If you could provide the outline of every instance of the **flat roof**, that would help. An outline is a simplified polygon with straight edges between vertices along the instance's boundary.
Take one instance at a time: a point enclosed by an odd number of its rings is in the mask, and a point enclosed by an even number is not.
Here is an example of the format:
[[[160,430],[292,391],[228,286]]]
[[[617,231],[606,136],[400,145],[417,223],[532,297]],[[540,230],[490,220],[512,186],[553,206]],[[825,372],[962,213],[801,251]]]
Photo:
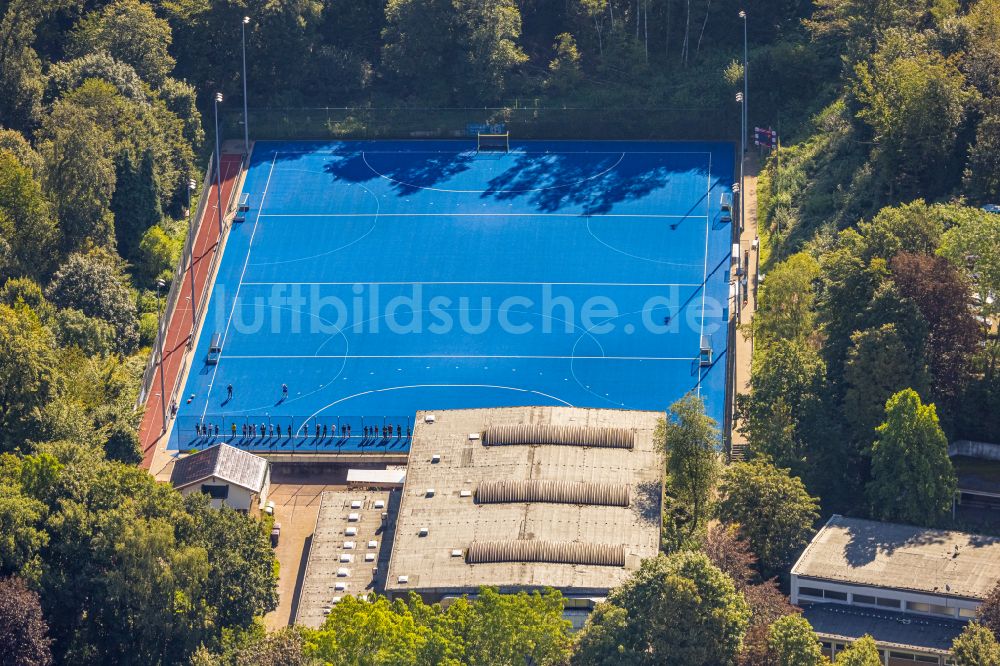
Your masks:
[[[308,557],[295,616],[295,624],[316,628],[322,625],[329,610],[337,601],[337,597],[354,596],[359,598],[380,590],[390,550],[395,516],[400,496],[400,490],[371,491],[347,490],[323,492],[315,529],[311,538]],[[350,557],[350,561],[341,561],[342,556]],[[387,514],[387,519],[383,522],[382,514]]]
[[[792,569],[792,574],[802,577],[869,586],[981,600],[986,597],[1000,578],[1000,538],[953,531],[932,529],[846,517],[835,514],[816,535]]]
[[[964,621],[933,618],[899,612],[860,608],[836,604],[813,604],[804,607],[802,614],[821,638],[852,642],[868,633],[882,647],[949,655],[954,640],[966,626]]]
[[[418,412],[386,585],[387,592],[419,591],[446,595],[470,593],[485,585],[507,590],[550,586],[584,596],[601,596],[624,581],[643,559],[656,555],[659,548],[663,462],[653,434],[662,412],[556,407],[518,407]],[[574,437],[590,445],[572,445]],[[503,428],[499,426],[530,426],[526,428]]]

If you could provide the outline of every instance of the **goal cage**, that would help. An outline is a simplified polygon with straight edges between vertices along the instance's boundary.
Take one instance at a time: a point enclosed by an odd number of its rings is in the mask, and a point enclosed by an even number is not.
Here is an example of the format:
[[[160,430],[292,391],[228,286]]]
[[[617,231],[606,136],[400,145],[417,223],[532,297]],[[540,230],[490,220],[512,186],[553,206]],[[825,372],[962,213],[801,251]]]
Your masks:
[[[501,133],[477,133],[477,152],[509,152],[509,132]]]

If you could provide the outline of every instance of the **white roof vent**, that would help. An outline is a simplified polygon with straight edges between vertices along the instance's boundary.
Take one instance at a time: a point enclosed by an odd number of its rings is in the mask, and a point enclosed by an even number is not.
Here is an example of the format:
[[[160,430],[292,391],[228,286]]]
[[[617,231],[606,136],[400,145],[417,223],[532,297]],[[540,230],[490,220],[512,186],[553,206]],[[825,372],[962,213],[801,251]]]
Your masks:
[[[350,507],[353,509],[360,509],[362,506],[362,501],[360,500],[353,500],[351,503]]]
[[[460,549],[453,549],[451,552],[451,556],[454,557],[461,557],[463,553],[464,552]]]
[[[342,597],[340,596],[336,596],[332,598],[332,603],[335,604],[340,603],[342,599]]]
[[[480,433],[476,432],[478,433],[469,433],[469,437],[468,435],[469,440],[479,440],[480,438]]]
[[[347,586],[346,582],[336,582],[334,587],[335,591],[345,591]]]
[[[471,497],[472,493],[470,490],[461,490],[460,493],[460,497]]]
[[[350,513],[348,517],[348,521],[351,522],[356,522],[360,520],[360,515],[357,513]]]
[[[429,531],[427,527],[421,527],[419,530],[419,536],[423,537],[428,535]]]
[[[426,497],[433,497],[435,493],[435,489],[433,488],[428,488],[425,493]]]
[[[350,550],[355,548],[356,544],[356,542],[352,541],[345,541],[343,547],[346,550]]]
[[[347,577],[351,574],[350,573],[349,569],[345,568],[338,568],[337,572],[337,576],[340,577]]]
[[[357,533],[357,528],[355,527],[347,527],[345,530],[345,535],[348,536],[355,536]]]
[[[379,509],[384,508],[385,506],[385,501],[383,500],[376,500],[374,503],[374,508]]]
[[[332,610],[332,608],[328,606],[322,608],[323,615],[329,615]]]
[[[401,584],[405,584],[408,583],[408,576],[406,575],[402,575],[398,576],[397,582]]]
[[[433,424],[436,420],[436,418],[434,414],[425,414],[424,421],[426,423]]]
[[[377,548],[378,546],[378,541],[376,540],[369,540],[367,544],[368,548]]]
[[[431,458],[431,462],[434,463],[439,463],[441,458],[440,454],[433,454]]]
[[[367,562],[371,562],[375,561],[375,553],[366,553],[365,556],[365,561]]]
[[[344,553],[340,555],[339,560],[342,563],[347,563],[352,562],[353,557],[350,554]]]

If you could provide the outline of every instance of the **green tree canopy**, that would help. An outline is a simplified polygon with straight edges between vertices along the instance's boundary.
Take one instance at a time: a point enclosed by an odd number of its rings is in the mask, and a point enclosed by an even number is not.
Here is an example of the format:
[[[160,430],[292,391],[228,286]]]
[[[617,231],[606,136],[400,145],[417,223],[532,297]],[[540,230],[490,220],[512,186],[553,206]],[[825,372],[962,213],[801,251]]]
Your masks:
[[[719,442],[719,432],[713,419],[706,414],[703,401],[693,393],[689,393],[671,406],[658,439],[665,449],[668,491],[678,502],[690,511],[691,519],[686,530],[686,536],[690,537],[705,524],[709,513],[710,497],[718,475],[719,465],[717,450]]]
[[[55,393],[57,381],[57,362],[54,337],[41,323],[36,314],[25,306],[13,308],[0,304],[0,451],[12,451],[25,448],[28,440],[32,439],[41,420],[44,407]]]
[[[813,525],[819,516],[817,499],[810,496],[799,478],[790,476],[788,469],[779,469],[765,459],[756,459],[747,463],[736,463],[725,469],[719,489],[718,514],[721,520],[738,525],[741,534],[750,544],[759,560],[762,572],[766,577],[782,573],[798,550],[807,544],[813,532]]]
[[[711,563],[704,554],[692,552],[682,552],[667,556],[662,555],[644,561],[636,573],[610,594],[606,602],[599,604],[580,633],[574,663],[583,665],[612,664],[677,664],[712,666],[734,663],[750,620],[750,609],[742,594],[737,591],[732,580]]]
[[[99,12],[91,12],[78,23],[72,35],[70,50],[75,55],[102,52],[106,52],[114,58],[131,66],[142,79],[157,87],[173,69],[175,63],[169,52],[172,36],[169,24],[156,16],[152,6],[139,0],[118,0],[107,5]]]
[[[27,276],[38,278],[45,276],[53,269],[59,240],[58,229],[40,185],[29,167],[23,164],[16,155],[0,148],[0,280],[8,277]]]
[[[771,625],[769,632],[768,643],[771,651],[775,658],[776,666],[820,666],[827,663],[826,658],[822,655],[820,643],[809,622],[800,615],[793,614],[782,617]]]
[[[954,640],[951,654],[956,666],[994,666],[1000,663],[1000,646],[992,631],[978,623],[972,622],[967,625],[961,634]]]
[[[836,666],[881,666],[883,663],[881,655],[873,638],[869,635],[865,635],[838,653],[835,662]]]
[[[956,480],[948,453],[947,439],[939,426],[935,406],[931,404],[924,405],[916,391],[905,389],[889,398],[885,408],[885,420],[878,428],[872,456],[872,479],[867,488],[873,514],[882,520],[903,522],[920,525],[938,525],[950,511],[956,486]]]

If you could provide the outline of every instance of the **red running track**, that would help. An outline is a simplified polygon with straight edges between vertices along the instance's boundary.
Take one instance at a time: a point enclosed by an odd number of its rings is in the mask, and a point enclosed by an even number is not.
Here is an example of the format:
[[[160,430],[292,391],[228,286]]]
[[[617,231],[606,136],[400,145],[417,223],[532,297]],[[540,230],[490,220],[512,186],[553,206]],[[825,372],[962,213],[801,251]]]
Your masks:
[[[149,390],[139,431],[140,442],[143,450],[143,467],[149,469],[157,443],[164,431],[160,390],[160,373],[163,373],[164,384],[168,393],[173,389],[182,366],[184,355],[192,334],[192,309],[189,296],[191,292],[190,282],[192,270],[183,273],[178,300],[171,318],[167,323],[162,362],[157,365]],[[194,244],[194,253],[193,267],[196,296],[200,299],[207,280],[211,277],[208,273],[214,256],[219,246],[216,187],[214,180],[211,186],[202,196],[209,196]],[[225,207],[238,179],[241,161],[241,155],[222,154],[221,173],[222,179],[221,198]]]

